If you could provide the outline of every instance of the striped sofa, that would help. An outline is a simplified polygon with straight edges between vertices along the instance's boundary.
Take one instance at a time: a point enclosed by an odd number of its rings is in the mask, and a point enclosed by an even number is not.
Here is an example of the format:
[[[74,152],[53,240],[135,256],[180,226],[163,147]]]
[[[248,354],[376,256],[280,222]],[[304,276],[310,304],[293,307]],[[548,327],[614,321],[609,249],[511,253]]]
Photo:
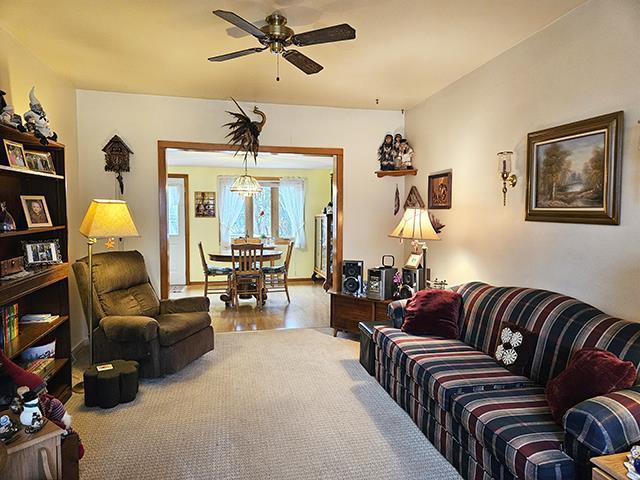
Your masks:
[[[389,314],[395,327],[377,326],[373,336],[376,352],[376,379],[402,408],[406,410],[428,438],[466,479],[575,479],[590,478],[589,459],[593,456],[623,451],[640,440],[640,386],[587,400],[570,409],[563,418],[563,425],[556,424],[551,417],[544,390],[546,383],[564,369],[573,353],[584,346],[603,348],[636,365],[640,364],[640,324],[613,318],[578,300],[552,292],[528,288],[500,287],[475,282],[454,287],[463,297],[464,314],[460,321],[460,338],[455,340],[410,335],[400,331],[406,300],[389,304]],[[514,323],[539,335],[533,360],[525,376],[514,375],[493,360],[502,322]]]

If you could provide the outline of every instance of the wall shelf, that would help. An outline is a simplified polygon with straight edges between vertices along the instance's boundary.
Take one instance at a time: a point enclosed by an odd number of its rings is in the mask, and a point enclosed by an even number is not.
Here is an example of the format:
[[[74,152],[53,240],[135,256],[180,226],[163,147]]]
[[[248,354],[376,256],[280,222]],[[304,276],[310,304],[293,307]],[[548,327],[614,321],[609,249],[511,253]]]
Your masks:
[[[0,232],[0,238],[10,237],[23,236],[53,231],[64,230],[67,226],[54,226],[50,227],[39,227],[26,229],[22,229],[4,232]]]
[[[11,166],[0,165],[0,170],[4,172],[8,172],[17,174],[32,175],[41,177],[45,177],[60,180],[64,180],[64,176],[59,175],[50,173],[36,171],[27,169],[10,167]]]
[[[403,176],[415,176],[419,170],[415,169],[407,169],[405,170],[379,170],[375,172],[376,176],[379,178],[390,176],[396,177]]]

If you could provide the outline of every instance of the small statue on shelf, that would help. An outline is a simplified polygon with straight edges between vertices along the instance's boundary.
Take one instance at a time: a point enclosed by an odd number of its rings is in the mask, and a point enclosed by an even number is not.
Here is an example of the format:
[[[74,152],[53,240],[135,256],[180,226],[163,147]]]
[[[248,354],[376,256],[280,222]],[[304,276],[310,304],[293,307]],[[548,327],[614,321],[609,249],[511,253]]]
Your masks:
[[[12,215],[8,211],[6,207],[6,202],[2,201],[0,204],[0,232],[12,231],[16,230],[16,224],[14,219]]]
[[[395,170],[394,162],[397,155],[396,150],[395,152],[393,142],[394,138],[391,134],[386,134],[383,143],[378,150],[378,160],[380,164],[380,170]]]
[[[26,131],[22,123],[22,119],[19,115],[15,113],[13,107],[7,103],[4,97],[6,94],[4,91],[0,90],[0,123],[11,127],[16,129],[22,132]]]
[[[14,437],[19,430],[19,427],[14,424],[11,420],[8,415],[2,415],[0,418],[0,441],[4,443],[8,443],[12,441]]]
[[[42,145],[47,145],[49,140],[56,141],[58,137],[56,133],[52,131],[44,109],[35,95],[35,87],[32,88],[29,94],[30,102],[30,110],[23,115],[26,123],[27,132],[34,134],[39,140]]]
[[[406,139],[402,139],[399,145],[398,151],[398,155],[401,170],[402,169],[408,170],[413,168],[412,161],[414,152],[413,148],[409,145]]]

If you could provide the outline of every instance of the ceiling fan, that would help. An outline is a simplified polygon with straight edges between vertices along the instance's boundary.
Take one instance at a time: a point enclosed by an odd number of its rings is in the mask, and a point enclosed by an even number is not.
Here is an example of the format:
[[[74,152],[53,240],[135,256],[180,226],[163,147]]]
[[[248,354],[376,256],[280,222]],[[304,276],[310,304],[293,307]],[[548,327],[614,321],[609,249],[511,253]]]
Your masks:
[[[287,47],[293,46],[299,47],[355,39],[356,35],[355,29],[346,23],[297,34],[290,28],[286,26],[287,18],[276,11],[264,19],[267,24],[260,28],[242,18],[233,12],[215,9],[214,14],[257,38],[264,47],[255,47],[217,56],[211,57],[207,60],[214,62],[221,62],[263,51],[268,49],[273,53],[283,58],[308,75],[320,72],[324,67],[296,50]]]

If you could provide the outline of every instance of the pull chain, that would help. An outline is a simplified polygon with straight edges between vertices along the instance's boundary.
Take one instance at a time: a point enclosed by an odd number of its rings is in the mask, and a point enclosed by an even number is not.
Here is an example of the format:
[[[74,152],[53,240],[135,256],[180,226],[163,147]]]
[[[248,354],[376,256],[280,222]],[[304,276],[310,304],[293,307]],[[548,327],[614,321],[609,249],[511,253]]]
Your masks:
[[[280,82],[279,71],[279,65],[280,53],[276,54],[277,60],[277,72],[276,81]]]

